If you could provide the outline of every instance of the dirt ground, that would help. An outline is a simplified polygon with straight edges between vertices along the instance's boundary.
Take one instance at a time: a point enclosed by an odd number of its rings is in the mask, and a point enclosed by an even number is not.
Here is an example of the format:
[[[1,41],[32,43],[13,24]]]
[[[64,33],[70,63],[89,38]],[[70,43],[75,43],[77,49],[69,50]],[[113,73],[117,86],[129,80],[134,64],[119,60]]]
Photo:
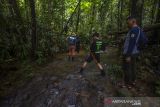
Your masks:
[[[83,59],[85,55],[86,54],[82,53],[78,56],[77,57],[74,62],[69,62],[66,56],[66,54],[58,56],[54,60],[54,61],[44,66],[42,66],[37,69],[36,68],[36,73],[33,78],[29,80],[26,84],[21,87],[16,89],[6,96],[5,97],[3,96],[0,100],[0,107],[103,107],[104,105],[104,99],[108,97],[130,97],[137,96],[141,97],[151,95],[147,93],[147,89],[145,88],[145,84],[141,83],[137,84],[137,88],[135,88],[131,90],[129,90],[125,88],[121,88],[117,85],[119,81],[122,81],[122,79],[116,81],[116,80],[112,78],[112,75],[109,75],[108,70],[110,66],[115,65],[119,65],[120,61],[117,56],[117,50],[113,48],[109,48],[107,53],[102,54],[102,63],[105,69],[106,75],[107,73],[106,77],[102,77],[99,75],[100,73],[96,66],[94,62],[88,64],[88,65],[84,72],[85,72],[83,77],[82,77],[77,73],[79,70],[83,61]],[[143,88],[138,88],[141,87]],[[144,88],[146,89],[141,89]]]

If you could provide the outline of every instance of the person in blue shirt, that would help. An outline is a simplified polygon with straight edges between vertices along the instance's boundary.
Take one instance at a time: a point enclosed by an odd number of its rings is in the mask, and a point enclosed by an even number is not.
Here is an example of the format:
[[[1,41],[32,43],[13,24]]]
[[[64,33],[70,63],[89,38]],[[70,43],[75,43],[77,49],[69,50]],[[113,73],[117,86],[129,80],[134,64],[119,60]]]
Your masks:
[[[136,78],[136,64],[137,60],[136,60],[140,52],[140,44],[142,43],[144,36],[144,34],[140,27],[137,24],[137,19],[131,16],[127,18],[127,22],[129,29],[129,30],[126,36],[123,50],[123,54],[124,58],[123,62],[124,62],[123,66],[124,74],[124,79],[125,85],[124,83],[123,87],[128,87],[129,89],[133,87],[131,86],[134,86],[136,81],[135,82]]]
[[[77,39],[76,34],[73,33],[71,36],[67,37],[68,47],[68,52],[69,50],[68,57],[69,62],[71,59],[73,62],[76,54],[75,49],[76,51],[76,45]]]

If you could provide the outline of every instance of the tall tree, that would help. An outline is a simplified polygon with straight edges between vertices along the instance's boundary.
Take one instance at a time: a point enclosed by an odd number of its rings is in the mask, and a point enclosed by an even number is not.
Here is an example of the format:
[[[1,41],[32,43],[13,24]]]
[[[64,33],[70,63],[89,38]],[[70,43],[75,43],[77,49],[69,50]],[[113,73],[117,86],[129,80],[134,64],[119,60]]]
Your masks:
[[[106,14],[108,11],[107,12],[108,6],[109,3],[108,2],[110,1],[106,0],[102,0],[101,7],[100,5],[100,9],[99,13],[100,11],[99,17],[100,15],[100,22],[101,34],[105,35],[103,34],[106,33],[105,30],[105,24]]]
[[[155,20],[154,18],[155,23],[159,23],[160,21],[160,0],[157,0],[156,2],[155,15]]]
[[[19,20],[23,19],[21,17],[20,11],[18,5],[17,0],[8,0],[8,1],[10,5],[9,9],[10,7],[10,11],[12,15],[15,14],[17,19]]]
[[[160,23],[160,0],[156,0],[155,14],[154,17],[154,23]],[[153,39],[155,43],[159,44],[160,43],[160,39],[159,34],[160,34],[159,30],[154,30],[153,35]]]
[[[94,0],[92,0],[91,13],[90,28],[90,34],[91,34],[95,20],[96,10],[96,5]]]
[[[65,13],[65,0],[61,0],[61,32],[62,30],[64,25]]]
[[[25,12],[25,17],[28,21],[30,17],[29,16],[30,12],[29,14],[29,8],[28,3],[29,5],[28,0],[24,0],[24,4]]]
[[[5,18],[4,17],[4,10],[2,5],[2,1],[0,1],[0,31],[3,32],[1,30],[3,29],[4,30],[6,22]]]
[[[77,19],[76,28],[76,33],[78,30],[80,18],[81,8],[81,0],[78,1],[79,3],[77,15]]]
[[[119,31],[122,30],[122,26],[123,14],[123,0],[119,0],[118,3],[118,29]]]
[[[133,16],[137,18],[138,22],[138,23],[141,27],[142,23],[143,10],[144,0],[131,0],[131,13],[130,11],[131,16]]]
[[[121,2],[121,0],[119,0],[118,3],[118,16],[117,20],[118,26],[118,31],[120,31],[120,13],[121,15],[120,10],[121,6],[120,8]]]
[[[31,12],[31,28],[32,42],[31,40],[32,44],[32,47],[31,52],[32,58],[34,61],[36,52],[37,44],[37,35],[36,30],[37,32],[36,27],[36,18],[35,5],[35,1],[33,0],[29,0]]]
[[[66,34],[68,30],[68,26],[71,21],[72,21],[73,17],[75,14],[77,10],[80,3],[79,1],[78,3],[74,10],[65,24],[63,29],[62,29],[61,33],[62,35],[64,31]]]

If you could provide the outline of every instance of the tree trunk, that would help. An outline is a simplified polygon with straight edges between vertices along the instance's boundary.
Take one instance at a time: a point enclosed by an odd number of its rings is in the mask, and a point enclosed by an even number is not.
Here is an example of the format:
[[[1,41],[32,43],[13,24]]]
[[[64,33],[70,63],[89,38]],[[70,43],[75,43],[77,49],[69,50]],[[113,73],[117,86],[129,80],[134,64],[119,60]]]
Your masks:
[[[111,3],[111,9],[110,22],[110,31],[113,31],[112,22],[113,24],[113,5]]]
[[[33,60],[35,60],[36,49],[37,47],[37,42],[36,29],[36,18],[35,5],[35,1],[33,0],[29,0],[31,12],[31,28],[32,42],[31,40],[32,44],[31,55]]]
[[[130,11],[131,16],[134,16],[136,18],[139,25],[140,26],[142,26],[142,22],[143,10],[144,0],[131,0],[131,13]]]
[[[15,16],[14,13],[12,6],[12,3],[11,5],[10,0],[8,2],[9,4],[9,8],[8,6],[10,14],[13,18]]]
[[[123,15],[123,4],[124,4],[123,0],[120,0],[120,19],[119,26],[121,31],[123,27],[122,25]]]
[[[15,13],[17,20],[21,20],[21,16],[19,8],[16,0],[10,0],[8,1],[10,5],[10,7],[9,8],[12,15],[13,15],[13,13]],[[13,12],[13,11],[14,11],[14,12]]]
[[[68,30],[68,25],[71,21],[72,23],[72,19],[79,5],[79,3],[78,3],[74,10],[75,11],[71,14],[70,18],[69,18],[64,26],[64,27],[60,34],[62,35],[64,31],[66,34]]]
[[[65,0],[61,0],[62,5],[61,10],[61,20],[62,18],[61,25],[61,32],[63,29],[64,25],[65,13]]]
[[[152,3],[152,4],[151,17],[150,15],[151,19],[151,24],[155,23],[154,22],[155,11],[156,3],[157,0],[153,0]]]
[[[160,0],[157,0],[156,2],[155,15],[154,23],[160,23]],[[159,29],[155,29],[153,35],[153,39],[152,39],[154,43],[157,43],[157,45],[160,44],[160,36],[159,38],[160,30]]]
[[[4,14],[5,12],[2,5],[2,2],[0,2],[0,33],[3,32],[5,31],[3,31],[6,26],[6,19],[5,21]]]
[[[79,2],[79,4],[77,16],[76,31],[77,33],[79,25],[81,10],[81,0],[77,1]]]
[[[120,14],[120,8],[121,0],[119,0],[118,3],[118,8],[117,6],[118,11],[118,15],[117,22],[118,28],[117,26],[118,30],[119,32],[120,30],[120,19],[121,21],[120,16],[121,12]]]
[[[91,34],[93,27],[95,19],[95,14],[96,6],[93,0],[92,1],[92,5],[91,10],[92,10],[91,14],[90,27],[90,32],[89,33]]]
[[[156,5],[156,6],[155,10],[156,8],[155,13],[155,17],[154,21],[155,23],[159,23],[160,21],[160,0],[157,0]]]
[[[157,30],[159,30],[160,28],[160,23],[157,23],[152,25],[146,26],[143,27],[143,31],[146,32]],[[108,35],[113,35],[122,34],[126,34],[128,31],[128,29],[125,29],[125,30],[118,32],[119,31],[113,32],[108,33]]]
[[[101,31],[100,31],[102,35],[105,35],[106,34],[105,29],[105,22],[106,16],[108,5],[108,1],[106,0],[102,0],[103,3],[101,4],[100,8],[99,12],[100,11],[99,15],[100,19],[100,25]]]
[[[26,20],[29,20],[30,19],[29,14],[30,14],[29,11],[28,0],[24,0],[25,6],[25,16]]]

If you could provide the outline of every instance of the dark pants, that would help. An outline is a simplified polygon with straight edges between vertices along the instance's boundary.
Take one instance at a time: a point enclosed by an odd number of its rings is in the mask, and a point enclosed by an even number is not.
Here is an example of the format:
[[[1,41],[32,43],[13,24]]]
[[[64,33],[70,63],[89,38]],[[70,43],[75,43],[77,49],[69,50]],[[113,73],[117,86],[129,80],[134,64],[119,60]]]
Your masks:
[[[100,54],[98,53],[90,53],[90,55],[87,55],[85,59],[85,61],[89,63],[94,60],[96,60],[96,63],[100,63]]]
[[[124,78],[125,84],[133,84],[131,83],[135,82],[136,78],[136,65],[137,55],[133,55],[135,56],[131,56],[131,60],[132,61],[128,62],[126,60],[127,57],[124,56],[123,60],[123,64]]]

